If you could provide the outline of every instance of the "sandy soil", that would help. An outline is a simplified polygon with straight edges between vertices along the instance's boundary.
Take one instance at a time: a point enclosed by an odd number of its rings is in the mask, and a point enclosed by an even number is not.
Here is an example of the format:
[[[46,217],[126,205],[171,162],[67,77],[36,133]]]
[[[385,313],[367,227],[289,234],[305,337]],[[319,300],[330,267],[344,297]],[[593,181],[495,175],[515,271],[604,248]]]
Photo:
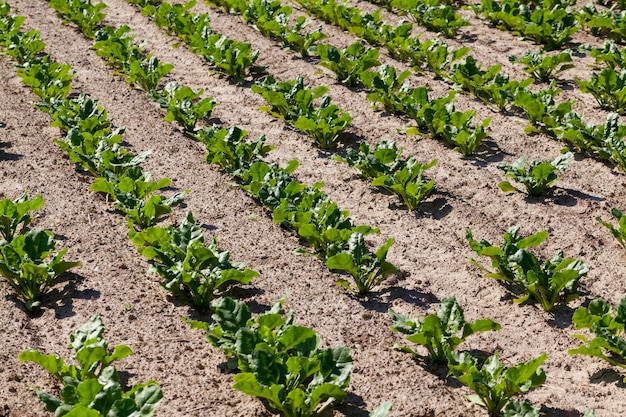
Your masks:
[[[412,316],[433,313],[442,297],[456,296],[469,320],[488,317],[502,324],[502,330],[471,337],[461,348],[488,352],[499,351],[505,363],[514,364],[547,353],[545,385],[526,396],[548,416],[576,416],[591,408],[601,417],[626,414],[626,396],[621,373],[594,358],[567,355],[567,350],[577,346],[570,317],[575,308],[599,296],[614,304],[625,295],[626,254],[594,217],[608,218],[611,206],[626,208],[626,176],[602,163],[578,155],[550,195],[542,199],[503,193],[496,185],[503,178],[495,163],[512,161],[523,155],[533,159],[554,159],[563,145],[543,135],[524,135],[525,119],[495,112],[470,97],[460,95],[458,108],[475,108],[479,118],[492,117],[489,143],[478,156],[467,158],[433,140],[401,136],[395,131],[407,122],[370,108],[363,91],[354,91],[337,84],[332,73],[266,39],[235,17],[198,5],[195,10],[210,11],[214,29],[259,48],[261,65],[269,65],[267,73],[284,80],[300,75],[313,85],[329,85],[334,102],[351,114],[353,121],[346,147],[360,141],[396,140],[406,153],[424,162],[436,158],[439,164],[428,172],[438,190],[416,213],[406,212],[394,197],[374,190],[348,167],[316,149],[307,138],[259,110],[264,101],[246,86],[237,86],[207,70],[201,59],[182,47],[172,49],[174,41],[123,0],[106,0],[107,25],[129,24],[137,39],[148,39],[148,48],[163,61],[176,65],[169,78],[196,89],[202,88],[219,103],[213,115],[216,121],[248,130],[253,139],[264,133],[276,148],[268,158],[283,163],[295,157],[302,163],[295,177],[306,184],[324,180],[326,192],[359,223],[380,227],[381,235],[368,240],[375,246],[392,236],[396,239],[388,258],[403,271],[365,299],[357,299],[334,286],[337,278],[317,258],[295,255],[299,239],[272,222],[270,215],[243,191],[231,186],[232,179],[204,162],[203,149],[162,119],[164,113],[104,65],[73,26],[64,26],[44,0],[12,0],[9,4],[26,17],[25,27],[39,30],[54,60],[73,65],[76,90],[98,98],[116,125],[126,127],[125,142],[135,152],[154,151],[143,167],[156,178],[171,177],[173,190],[190,189],[185,208],[176,209],[171,221],[179,221],[188,209],[235,259],[260,272],[261,277],[236,293],[258,313],[285,296],[299,324],[314,327],[326,345],[343,344],[351,349],[355,364],[347,401],[336,409],[334,416],[364,417],[384,400],[394,402],[393,416],[475,416],[487,414],[464,398],[469,390],[419,365],[409,356],[390,348],[403,340],[390,330],[389,308]],[[158,416],[270,416],[259,401],[232,389],[232,375],[224,370],[222,353],[211,347],[200,332],[191,331],[180,317],[210,320],[172,298],[159,286],[157,277],[147,273],[148,264],[128,242],[124,219],[101,197],[89,191],[92,178],[74,171],[72,164],[52,141],[60,132],[50,126],[48,116],[32,106],[36,99],[21,83],[10,60],[0,56],[0,197],[16,198],[25,190],[45,197],[45,207],[39,212],[34,226],[55,231],[60,247],[70,248],[66,257],[83,263],[44,299],[41,313],[29,317],[5,282],[0,282],[0,361],[0,416],[48,416],[32,389],[57,390],[55,380],[36,365],[18,363],[18,353],[30,347],[68,357],[68,334],[94,314],[102,315],[109,344],[128,344],[135,353],[117,366],[130,384],[152,379],[159,382],[165,394]],[[481,279],[482,273],[466,261],[471,252],[463,238],[467,227],[477,236],[497,243],[507,228],[516,223],[528,234],[547,229],[551,236],[539,251],[544,259],[562,248],[566,256],[583,258],[591,270],[581,283],[582,298],[549,314],[534,305],[515,305],[506,289],[493,280]],[[471,46],[473,55],[486,65],[500,63],[511,76],[520,79],[525,75],[508,61],[508,56],[536,46],[490,27],[465,12],[472,22],[451,44]],[[572,79],[588,77],[590,58],[576,57],[577,67],[563,75],[569,82],[562,97],[578,99],[575,108],[589,120],[602,120],[606,114],[595,107],[595,99],[578,91]],[[414,85],[428,85],[436,96],[452,88],[427,74],[413,77]],[[351,35],[324,24],[330,42],[343,47],[354,41]],[[572,45],[603,42],[580,32]],[[364,9],[373,9],[368,3],[358,3]],[[382,60],[402,66],[385,56]]]

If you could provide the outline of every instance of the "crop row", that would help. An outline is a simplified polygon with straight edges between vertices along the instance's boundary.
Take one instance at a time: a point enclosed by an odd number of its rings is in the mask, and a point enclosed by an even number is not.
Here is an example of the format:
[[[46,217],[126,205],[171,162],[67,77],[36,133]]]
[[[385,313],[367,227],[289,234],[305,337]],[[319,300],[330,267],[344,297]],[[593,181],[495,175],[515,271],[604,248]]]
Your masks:
[[[227,352],[231,352],[230,354],[237,359],[238,365],[242,371],[240,380],[237,380],[238,387],[243,390],[245,390],[244,386],[245,387],[250,387],[250,384],[254,382],[254,375],[249,375],[255,372],[249,372],[245,371],[245,367],[250,365],[250,356],[254,352],[239,352],[229,351],[229,349],[232,349],[232,345],[233,335],[225,335],[222,333],[220,333],[220,339],[215,339],[220,341],[215,343],[221,343],[222,348]],[[472,362],[471,359],[465,365],[465,369],[459,370],[458,376],[461,381],[475,381],[477,380],[475,372],[479,372],[479,368],[484,371],[487,371],[487,369],[497,368],[499,373],[501,371],[505,368],[501,368],[496,354],[495,358],[491,358],[483,364],[477,364],[476,362]],[[235,146],[227,150],[226,153],[231,153],[248,154],[256,152],[262,154],[264,153],[263,146],[262,142],[257,142],[256,144],[252,144],[252,148],[245,146],[239,139],[235,139],[233,142]],[[538,367],[545,358],[542,359],[540,358],[529,365],[529,369],[534,367],[534,369],[531,373],[533,374],[532,379],[533,382],[529,385],[537,386],[540,384],[541,376],[541,372],[537,371]],[[236,129],[227,130],[207,129],[202,129],[197,132],[198,135],[204,133],[209,135],[213,135],[219,138],[220,135],[224,135],[224,137],[232,132],[236,132]],[[337,372],[333,374],[337,381],[343,380],[345,376],[345,372],[344,371],[348,368],[347,365],[342,365],[337,362],[337,368],[340,368]],[[253,166],[258,160],[252,159],[243,159],[243,164],[241,159],[235,158],[237,169],[246,163],[252,162],[251,166]],[[245,311],[245,306],[237,304],[236,302],[233,302],[232,306],[228,306],[228,310],[223,310],[226,312],[222,314],[227,314],[228,311],[232,311],[234,309],[240,311]],[[483,405],[487,406],[490,410],[496,412],[502,408],[490,408],[489,402],[486,396],[483,396],[481,401]],[[282,332],[286,332],[287,327],[283,327],[283,323],[279,323],[281,324],[276,324],[277,327],[270,328],[273,332],[274,330],[278,333]],[[250,321],[246,320],[241,324],[242,326],[249,325],[249,327],[253,328],[255,324],[259,322],[260,318],[255,321]],[[605,346],[601,345],[596,341],[594,346],[595,352],[605,352],[600,348],[605,348]],[[521,270],[522,276],[520,277],[525,278],[532,277],[534,273],[532,274],[527,271]],[[605,312],[603,317],[609,317],[610,309],[606,306],[602,308]],[[275,402],[273,402],[274,398],[263,397],[268,399],[275,409],[281,410],[274,404],[278,404]],[[272,314],[279,314],[282,312],[279,305]],[[621,330],[613,324],[604,327],[609,327],[613,330]],[[193,230],[193,226],[190,226],[191,223],[195,224],[192,219],[185,229],[189,229]],[[222,332],[218,327],[213,327],[210,331],[218,332]],[[268,171],[264,173],[266,174],[271,173],[272,176],[277,172]],[[620,323],[620,317],[618,316],[615,320],[616,323]],[[262,165],[257,165],[257,169],[263,170]],[[466,374],[471,376],[471,379],[469,376],[465,378],[460,375]],[[283,343],[283,340],[280,341],[274,340],[274,343]],[[245,188],[251,184],[256,184],[253,182],[249,182],[248,185],[244,185]],[[607,321],[606,319],[598,320],[598,321],[603,323]],[[219,309],[217,306],[213,308],[215,308],[219,316]],[[248,175],[257,175],[257,173],[252,174],[248,170]],[[68,74],[69,69],[70,68],[66,68],[68,71],[63,72],[61,73]],[[83,165],[83,167],[92,167],[88,163],[87,165]],[[220,141],[217,146],[221,147],[223,146]],[[82,345],[77,345],[76,348],[82,348]],[[560,291],[557,291],[556,295],[560,295]],[[277,171],[278,173],[277,176],[283,175]],[[536,244],[538,239],[533,239]],[[272,316],[272,320],[276,318],[275,316]],[[293,183],[288,181],[288,185]],[[560,264],[555,262],[555,266]],[[248,315],[244,313],[244,318]],[[297,331],[293,330],[291,332],[295,333]],[[283,400],[281,404],[287,402]],[[241,134],[237,134],[236,136],[241,136]],[[283,410],[286,416],[287,412]],[[225,166],[228,171],[229,167]],[[238,329],[234,334],[239,332]],[[507,372],[504,372],[503,375],[507,374]],[[143,231],[139,232],[135,231],[139,233],[143,233]],[[599,328],[601,328],[600,324],[598,324]],[[101,334],[101,330],[97,331]],[[219,155],[218,152],[214,155]],[[142,158],[146,157],[143,154]],[[297,188],[297,185],[292,186]],[[513,374],[513,371],[508,374]],[[592,312],[588,314],[595,314]],[[474,371],[472,367],[476,368]],[[509,407],[516,407],[513,405]],[[55,78],[54,81],[58,81]],[[209,150],[209,156],[211,153]],[[221,156],[217,157],[221,159]],[[225,336],[222,339],[221,336]],[[257,338],[252,340],[258,340]],[[344,376],[338,376],[338,374]],[[537,377],[533,376],[537,374]],[[312,335],[308,338],[313,337]],[[80,155],[76,157],[77,159]],[[138,157],[137,155],[133,157]],[[341,353],[339,351],[338,355]],[[324,354],[327,356],[329,354]],[[270,395],[269,393],[265,395]],[[265,178],[265,175],[262,176]],[[317,349],[317,346],[314,347]],[[491,252],[491,250],[487,252]],[[45,104],[45,98],[44,101]],[[130,234],[133,235],[133,233]],[[572,287],[572,285],[569,286]],[[579,314],[582,315],[582,313]],[[622,328],[623,331],[623,325]],[[276,334],[273,335],[276,336]],[[226,354],[229,355],[229,353]],[[489,364],[489,366],[486,365]]]
[[[234,356],[246,382],[235,387],[251,395],[266,398],[267,370],[282,367],[281,377],[270,387],[269,409],[279,410],[287,416],[314,415],[345,397],[353,361],[346,347],[318,349],[319,339],[312,329],[292,325],[292,313],[283,312],[279,303],[270,313],[274,316],[286,313],[288,318],[281,323],[273,319],[274,326],[252,338],[266,348],[253,350],[254,355],[273,355],[267,369],[251,365],[248,358],[251,352],[226,350],[227,357]],[[75,349],[78,366],[66,364],[63,359],[32,350],[22,352],[20,360],[38,363],[65,384],[59,399],[42,391],[37,393],[48,409],[59,415],[120,415],[141,410],[144,415],[152,415],[162,398],[161,390],[153,381],[133,386],[125,393],[120,387],[118,371],[110,364],[131,354],[131,350],[122,344],[110,351],[102,338],[104,327],[99,317],[94,317],[73,333],[71,346]],[[204,247],[202,231],[189,212],[179,227],[160,228],[153,225],[164,212],[155,210],[149,224],[135,223],[135,216],[128,214],[129,236],[140,252],[151,260],[153,269],[166,279],[164,287],[190,301],[200,310],[212,298],[215,290],[227,282],[248,283],[256,273],[250,270],[242,271],[228,262],[228,252],[218,253],[215,242],[211,247]],[[56,97],[45,96],[45,84],[34,90],[40,93],[44,104],[39,107],[49,112],[54,120],[62,120],[66,135],[74,134],[70,155],[78,167],[100,175],[91,189],[104,193],[101,179],[105,178],[105,183],[114,188],[125,181],[148,193],[156,188],[158,183],[148,183],[139,165],[146,155],[132,157],[118,147],[116,158],[99,159],[98,164],[87,164],[99,156],[95,149],[90,155],[78,151],[77,136],[101,137],[106,148],[106,137],[111,134],[105,111],[92,101],[88,109],[83,108],[69,117],[60,114],[74,103],[66,98],[70,85],[66,79],[67,91]],[[10,45],[21,45],[25,38],[20,30],[22,19],[8,16],[9,8],[3,3],[3,26],[11,28]],[[227,297],[222,308],[212,305],[214,310],[230,316],[248,307]],[[248,334],[254,324],[248,313],[239,315],[243,320],[238,328],[228,327],[232,332]],[[385,403],[371,415],[383,416],[391,409],[390,404]],[[37,41],[41,53],[44,46],[38,39],[36,32],[31,31],[26,42]],[[41,58],[32,56],[18,65],[27,66]],[[120,202],[120,193],[108,193]],[[126,164],[118,164],[120,157],[126,157]],[[59,81],[52,73],[49,83]],[[116,169],[124,165],[122,173]],[[122,175],[133,172],[133,177]],[[111,178],[119,179],[112,185]],[[170,183],[163,179],[159,184]],[[112,151],[110,147],[99,150]],[[296,357],[300,367],[295,367]]]

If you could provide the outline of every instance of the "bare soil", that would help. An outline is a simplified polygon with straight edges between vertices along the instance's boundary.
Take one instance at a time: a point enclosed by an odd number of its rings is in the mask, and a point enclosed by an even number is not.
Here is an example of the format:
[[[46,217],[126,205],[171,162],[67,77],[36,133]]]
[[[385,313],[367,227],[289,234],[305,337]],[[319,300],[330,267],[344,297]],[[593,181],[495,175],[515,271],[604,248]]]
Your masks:
[[[203,90],[218,102],[213,121],[246,129],[254,140],[263,133],[276,148],[268,157],[283,164],[296,157],[301,163],[295,177],[304,183],[325,182],[324,190],[358,223],[379,227],[381,234],[368,240],[375,246],[392,236],[396,239],[388,258],[403,271],[362,300],[334,286],[337,279],[316,257],[293,254],[301,245],[297,238],[273,222],[270,214],[243,191],[231,185],[232,178],[204,162],[204,149],[163,119],[164,113],[104,64],[73,26],[63,24],[44,0],[11,0],[15,12],[26,16],[25,27],[39,30],[53,59],[73,66],[76,91],[97,97],[117,126],[126,126],[125,143],[134,152],[154,150],[143,166],[155,178],[170,177],[173,191],[189,189],[184,208],[178,208],[170,221],[179,222],[187,209],[205,226],[207,237],[218,235],[220,247],[262,275],[234,293],[259,313],[285,296],[298,324],[314,327],[325,345],[344,344],[351,349],[355,365],[346,402],[335,409],[334,416],[364,417],[383,401],[393,401],[393,416],[482,416],[487,412],[463,398],[470,391],[438,369],[429,369],[391,347],[403,339],[390,330],[389,308],[412,316],[433,313],[443,297],[456,296],[468,320],[490,317],[502,325],[502,330],[471,337],[461,348],[488,353],[498,350],[503,360],[510,365],[547,353],[546,384],[525,396],[548,416],[579,416],[588,408],[603,417],[624,415],[626,408],[624,373],[594,358],[568,355],[567,350],[579,345],[570,319],[575,308],[601,296],[614,305],[625,295],[626,255],[615,240],[594,218],[609,218],[612,206],[626,209],[626,176],[603,163],[578,155],[550,195],[532,199],[523,194],[504,194],[496,185],[504,178],[496,162],[511,162],[521,156],[544,160],[556,157],[564,145],[544,135],[527,136],[522,132],[528,121],[518,116],[498,113],[469,96],[459,96],[459,109],[476,109],[478,119],[492,117],[489,141],[478,155],[467,158],[429,138],[405,137],[396,131],[408,122],[371,108],[364,92],[339,86],[332,73],[268,40],[234,16],[199,5],[194,10],[211,13],[213,29],[252,44],[260,50],[260,64],[269,66],[267,72],[284,81],[301,74],[312,85],[329,85],[333,101],[352,115],[353,124],[343,146],[392,139],[421,161],[439,161],[427,174],[436,181],[437,192],[415,212],[406,211],[395,197],[374,190],[350,168],[315,148],[309,139],[258,109],[265,102],[246,85],[235,85],[209,70],[203,61],[164,33],[125,0],[106,0],[107,25],[129,24],[137,40],[144,39],[161,61],[176,65],[168,79]],[[34,316],[27,313],[5,282],[0,282],[0,416],[49,416],[33,391],[34,387],[55,393],[59,384],[38,366],[18,362],[18,353],[31,347],[68,358],[68,335],[95,313],[103,317],[108,344],[128,344],[135,353],[118,364],[128,385],[153,379],[161,384],[165,396],[157,416],[270,416],[261,403],[231,388],[233,375],[225,370],[223,354],[209,345],[202,333],[190,330],[180,317],[211,320],[169,296],[160,286],[158,277],[147,272],[148,265],[127,240],[125,221],[103,197],[88,190],[93,178],[79,173],[53,141],[61,133],[51,126],[47,115],[32,106],[36,99],[21,82],[10,59],[0,56],[0,197],[15,198],[27,190],[46,199],[33,226],[54,230],[60,246],[69,249],[66,259],[83,262],[43,300],[43,309]],[[472,254],[463,236],[470,227],[476,237],[498,243],[507,228],[517,223],[525,235],[547,229],[551,238],[538,250],[544,260],[561,248],[567,257],[583,258],[591,270],[581,282],[581,298],[549,314],[535,304],[514,305],[512,294],[466,261]],[[522,71],[508,62],[508,56],[539,47],[490,27],[465,10],[472,23],[450,44],[470,46],[476,59],[488,66],[499,62],[513,78],[524,78]],[[593,97],[580,93],[573,79],[588,77],[591,60],[577,55],[577,67],[566,72],[563,99],[576,98],[575,110],[584,113],[587,121],[602,121],[606,114],[595,106]],[[414,85],[429,85],[434,96],[446,94],[452,87],[427,75],[412,77]],[[344,47],[354,41],[351,35],[324,24],[329,42]],[[579,32],[570,47],[583,43],[601,44],[603,40]],[[358,2],[363,9],[373,10],[371,3]],[[383,55],[383,61],[403,66]]]

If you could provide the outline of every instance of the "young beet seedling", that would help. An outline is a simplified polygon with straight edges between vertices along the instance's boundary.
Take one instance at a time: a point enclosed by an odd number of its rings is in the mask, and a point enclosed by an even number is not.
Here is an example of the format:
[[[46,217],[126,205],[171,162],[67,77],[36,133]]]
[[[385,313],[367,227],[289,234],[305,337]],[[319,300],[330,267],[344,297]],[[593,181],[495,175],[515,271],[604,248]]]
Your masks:
[[[566,304],[571,300],[577,297],[576,291],[580,279],[588,273],[588,267],[582,260],[570,258],[563,259],[563,252],[559,250],[550,260],[545,261],[542,265],[535,255],[527,250],[527,248],[540,245],[548,236],[548,232],[542,231],[525,238],[519,235],[519,226],[512,226],[504,235],[501,247],[497,247],[485,240],[477,241],[473,239],[472,232],[468,229],[466,235],[470,248],[480,256],[486,256],[490,258],[495,271],[492,271],[470,258],[470,262],[488,273],[485,277],[505,281],[516,287],[523,295],[513,301],[517,303],[523,303],[531,297],[542,305],[545,311],[550,311],[559,303]]]
[[[614,218],[618,221],[617,227],[611,223],[604,221],[600,216],[596,217],[597,221],[608,229],[611,233],[618,241],[621,246],[626,250],[626,216],[621,211],[616,208],[612,208],[611,213]]]
[[[28,226],[32,220],[30,212],[41,208],[44,204],[43,198],[39,195],[33,199],[29,199],[26,191],[21,196],[13,200],[6,198],[0,200],[0,234],[5,241],[10,242],[16,234],[22,234],[28,230]]]
[[[149,417],[153,415],[163,396],[161,389],[155,381],[134,385],[127,391],[122,387],[117,369],[110,364],[133,354],[128,346],[118,345],[111,350],[103,339],[104,325],[99,316],[93,316],[89,321],[72,333],[69,346],[76,351],[72,358],[76,360],[77,365],[67,363],[60,357],[52,354],[46,355],[36,350],[27,350],[19,353],[19,360],[33,362],[41,366],[59,380],[63,386],[59,393],[59,398],[45,392],[37,390],[37,395],[48,411],[54,412],[55,416],[108,417],[136,416]]]
[[[453,352],[450,364],[450,372],[462,383],[471,389],[475,394],[466,397],[471,401],[486,408],[490,417],[508,416],[539,417],[539,409],[526,401],[509,401],[514,395],[527,392],[531,389],[543,385],[546,379],[543,369],[539,368],[547,357],[545,353],[537,358],[508,368],[500,362],[497,350],[493,355],[483,361],[465,352],[459,353]]]
[[[214,324],[190,320],[192,328],[206,331],[207,338],[212,345],[222,350],[227,357],[229,367],[241,371],[234,375],[234,388],[252,396],[263,399],[265,405],[270,411],[279,413],[283,417],[317,417],[345,398],[353,363],[349,349],[343,345],[319,349],[320,340],[315,331],[307,327],[293,325],[293,312],[284,310],[282,301],[275,304],[270,311],[253,317],[246,303],[230,298],[225,298],[212,302]]]
[[[527,193],[531,196],[540,196],[545,192],[558,177],[557,172],[561,172],[565,170],[573,158],[572,152],[567,152],[550,161],[540,161],[534,160],[527,165],[527,161],[525,157],[520,158],[512,164],[498,163],[497,168],[505,171],[505,176],[511,178],[525,186]],[[505,192],[522,192],[508,181],[503,181],[498,184],[499,188]]]
[[[623,338],[626,337],[625,329],[626,321],[626,298],[622,298],[618,304],[617,311],[613,315],[613,309],[605,300],[597,299],[591,302],[588,308],[582,307],[578,308],[575,312],[572,319],[576,329],[588,329],[595,337],[591,339],[584,335],[579,334],[573,336],[586,344],[579,347],[568,351],[569,354],[581,354],[599,358],[608,362],[612,365],[626,368],[626,340]]]
[[[481,319],[471,323],[465,321],[462,309],[454,297],[445,297],[442,302],[437,312],[427,316],[422,320],[418,317],[410,319],[393,311],[389,310],[393,323],[391,330],[405,334],[407,340],[422,346],[428,351],[428,356],[423,356],[407,346],[393,345],[398,350],[409,353],[421,359],[439,363],[447,363],[452,352],[472,334],[484,331],[499,330],[502,326],[490,319]]]
[[[53,254],[56,244],[53,233],[46,230],[33,229],[24,234],[17,235],[9,242],[0,239],[0,273],[23,301],[27,310],[30,311],[40,306],[39,298],[49,290],[59,277],[63,273],[74,267],[81,266],[81,262],[73,262],[61,261],[66,252],[67,248]]]

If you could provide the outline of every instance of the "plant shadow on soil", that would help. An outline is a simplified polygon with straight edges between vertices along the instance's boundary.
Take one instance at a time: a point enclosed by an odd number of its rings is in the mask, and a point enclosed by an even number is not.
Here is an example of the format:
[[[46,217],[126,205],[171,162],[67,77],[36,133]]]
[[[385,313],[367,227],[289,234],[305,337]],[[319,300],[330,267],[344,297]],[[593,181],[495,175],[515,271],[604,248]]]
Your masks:
[[[55,313],[55,317],[60,320],[66,318],[74,316],[73,303],[73,299],[92,300],[97,299],[101,296],[98,291],[91,289],[78,290],[77,285],[83,282],[85,278],[80,275],[72,273],[66,273],[63,280],[58,281],[55,285],[55,287],[41,297],[41,307],[35,309],[29,312],[25,309],[24,304],[18,297],[13,294],[8,294],[5,298],[15,304],[17,308],[21,309],[32,318],[40,317],[44,314],[44,309],[53,309]]]
[[[604,368],[599,370],[590,376],[590,382],[594,384],[614,384],[618,387],[622,389],[626,388],[626,384],[624,381],[625,376],[618,373],[615,369],[609,368]]]
[[[24,156],[23,155],[15,153],[10,153],[5,151],[5,149],[8,149],[12,147],[12,144],[8,142],[1,142],[0,140],[0,161],[16,161],[22,158]]]

